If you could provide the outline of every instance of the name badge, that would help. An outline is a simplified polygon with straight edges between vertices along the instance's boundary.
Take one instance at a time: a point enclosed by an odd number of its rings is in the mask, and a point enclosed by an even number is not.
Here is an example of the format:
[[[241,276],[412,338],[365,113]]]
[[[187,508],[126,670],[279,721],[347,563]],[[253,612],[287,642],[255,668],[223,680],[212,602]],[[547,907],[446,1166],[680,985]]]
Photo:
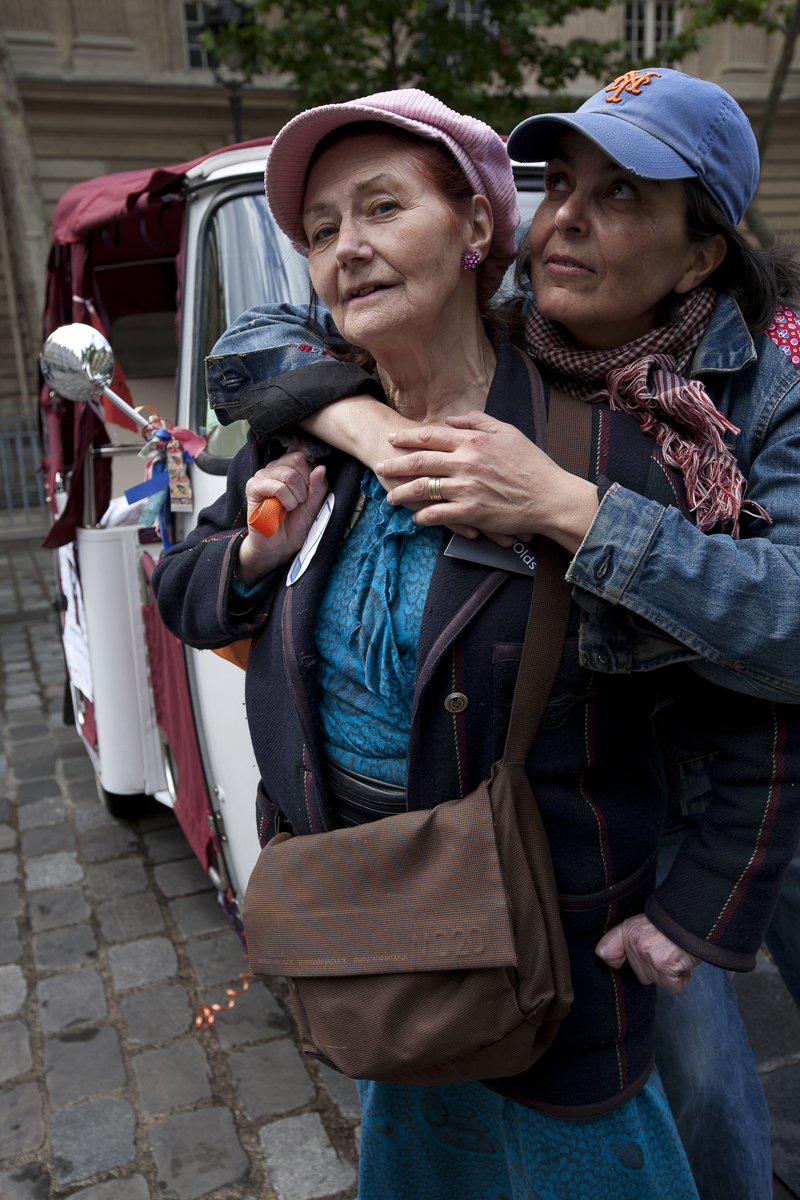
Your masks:
[[[532,578],[536,571],[536,557],[529,544],[516,539],[512,547],[501,547],[480,533],[476,539],[470,539],[454,533],[444,552],[446,556],[458,558],[496,569],[502,569]]]
[[[304,573],[315,554],[333,510],[335,498],[333,493],[329,493],[320,511],[311,527],[304,543],[294,560],[288,574],[286,582],[287,587],[293,585]]]

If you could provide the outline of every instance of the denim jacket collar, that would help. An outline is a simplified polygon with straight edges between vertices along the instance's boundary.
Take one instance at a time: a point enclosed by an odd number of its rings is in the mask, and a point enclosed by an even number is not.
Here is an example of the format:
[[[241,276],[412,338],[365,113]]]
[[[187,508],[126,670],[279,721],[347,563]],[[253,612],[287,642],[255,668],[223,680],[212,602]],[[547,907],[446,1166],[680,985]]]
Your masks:
[[[757,359],[755,344],[736,301],[725,291],[720,294],[708,328],[695,353],[691,363],[689,373],[691,377],[709,373],[732,373],[741,371]]]

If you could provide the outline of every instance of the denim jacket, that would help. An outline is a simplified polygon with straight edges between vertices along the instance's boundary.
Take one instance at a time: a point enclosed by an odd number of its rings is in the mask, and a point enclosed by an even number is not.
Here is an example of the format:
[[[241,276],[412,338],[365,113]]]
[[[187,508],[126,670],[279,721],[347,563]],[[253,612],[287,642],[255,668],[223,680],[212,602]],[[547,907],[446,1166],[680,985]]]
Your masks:
[[[608,491],[567,573],[587,614],[580,635],[580,665],[600,673],[642,671],[684,661],[705,678],[733,690],[779,702],[800,702],[800,373],[764,333],[752,337],[733,298],[722,293],[706,333],[695,352],[688,374],[703,381],[714,404],[740,431],[733,443],[738,463],[748,481],[748,497],[766,509],[773,522],[744,518],[742,539],[700,532],[676,507],[666,506],[622,487]],[[307,404],[289,387],[275,426],[290,426],[319,408],[319,379],[344,365],[325,355],[325,346],[340,339],[328,314],[320,312],[318,334],[310,333],[305,308],[274,304],[247,311],[226,331],[207,360],[208,397],[222,424],[248,416],[246,388],[269,379],[280,409],[281,381],[301,367],[310,384]],[[340,395],[375,389],[354,385]]]

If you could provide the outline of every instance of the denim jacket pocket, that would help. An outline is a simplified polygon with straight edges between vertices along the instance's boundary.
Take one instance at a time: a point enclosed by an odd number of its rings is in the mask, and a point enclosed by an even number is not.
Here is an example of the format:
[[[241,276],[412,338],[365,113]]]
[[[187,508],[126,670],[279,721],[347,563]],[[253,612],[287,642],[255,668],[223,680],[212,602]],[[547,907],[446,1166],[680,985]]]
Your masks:
[[[589,617],[580,627],[579,654],[580,666],[599,673],[646,672],[677,663],[698,661],[701,656],[682,643],[653,626],[649,629],[638,628],[632,624],[622,624],[618,619]]]

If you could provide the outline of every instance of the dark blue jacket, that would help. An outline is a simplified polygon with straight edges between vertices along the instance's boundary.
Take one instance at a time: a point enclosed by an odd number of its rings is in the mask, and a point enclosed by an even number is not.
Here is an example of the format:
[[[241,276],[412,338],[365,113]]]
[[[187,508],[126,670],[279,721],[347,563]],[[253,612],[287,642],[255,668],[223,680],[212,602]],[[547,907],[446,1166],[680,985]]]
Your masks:
[[[605,930],[643,909],[674,941],[719,967],[751,970],[800,824],[794,786],[800,764],[800,709],[735,694],[700,678],[682,663],[647,672],[604,674],[580,666],[577,635],[582,612],[576,604],[556,684],[526,765],[550,841],[571,960],[576,1000],[551,1049],[530,1072],[492,1086],[553,1116],[587,1116],[615,1107],[641,1089],[652,1066],[655,989],[639,984],[629,967],[613,972],[594,955],[594,947]],[[277,811],[301,835],[333,827],[320,770],[314,630],[324,585],[359,494],[362,465],[338,452],[328,462],[329,481],[337,499],[333,515],[311,565],[294,587],[286,588],[282,571],[262,610],[242,619],[232,617],[229,605],[234,560],[245,522],[244,486],[248,478],[272,457],[268,444],[243,448],[230,467],[227,495],[202,513],[197,528],[159,564],[152,580],[162,618],[175,634],[200,649],[255,635],[246,681],[247,715],[263,783],[261,839],[270,836]],[[408,759],[408,808],[425,808],[473,789],[501,756],[531,595],[531,580],[441,555],[433,573],[420,633]],[[664,769],[652,721],[657,710],[677,703],[715,754],[711,771],[714,793],[701,832],[687,839],[666,882],[653,894],[655,856],[666,805]],[[592,461],[623,486],[665,504],[686,506],[679,482],[634,418],[594,405]],[[486,411],[534,437],[530,379],[519,351],[501,346]],[[469,706],[457,716],[446,710],[444,700],[453,690],[467,694]]]

